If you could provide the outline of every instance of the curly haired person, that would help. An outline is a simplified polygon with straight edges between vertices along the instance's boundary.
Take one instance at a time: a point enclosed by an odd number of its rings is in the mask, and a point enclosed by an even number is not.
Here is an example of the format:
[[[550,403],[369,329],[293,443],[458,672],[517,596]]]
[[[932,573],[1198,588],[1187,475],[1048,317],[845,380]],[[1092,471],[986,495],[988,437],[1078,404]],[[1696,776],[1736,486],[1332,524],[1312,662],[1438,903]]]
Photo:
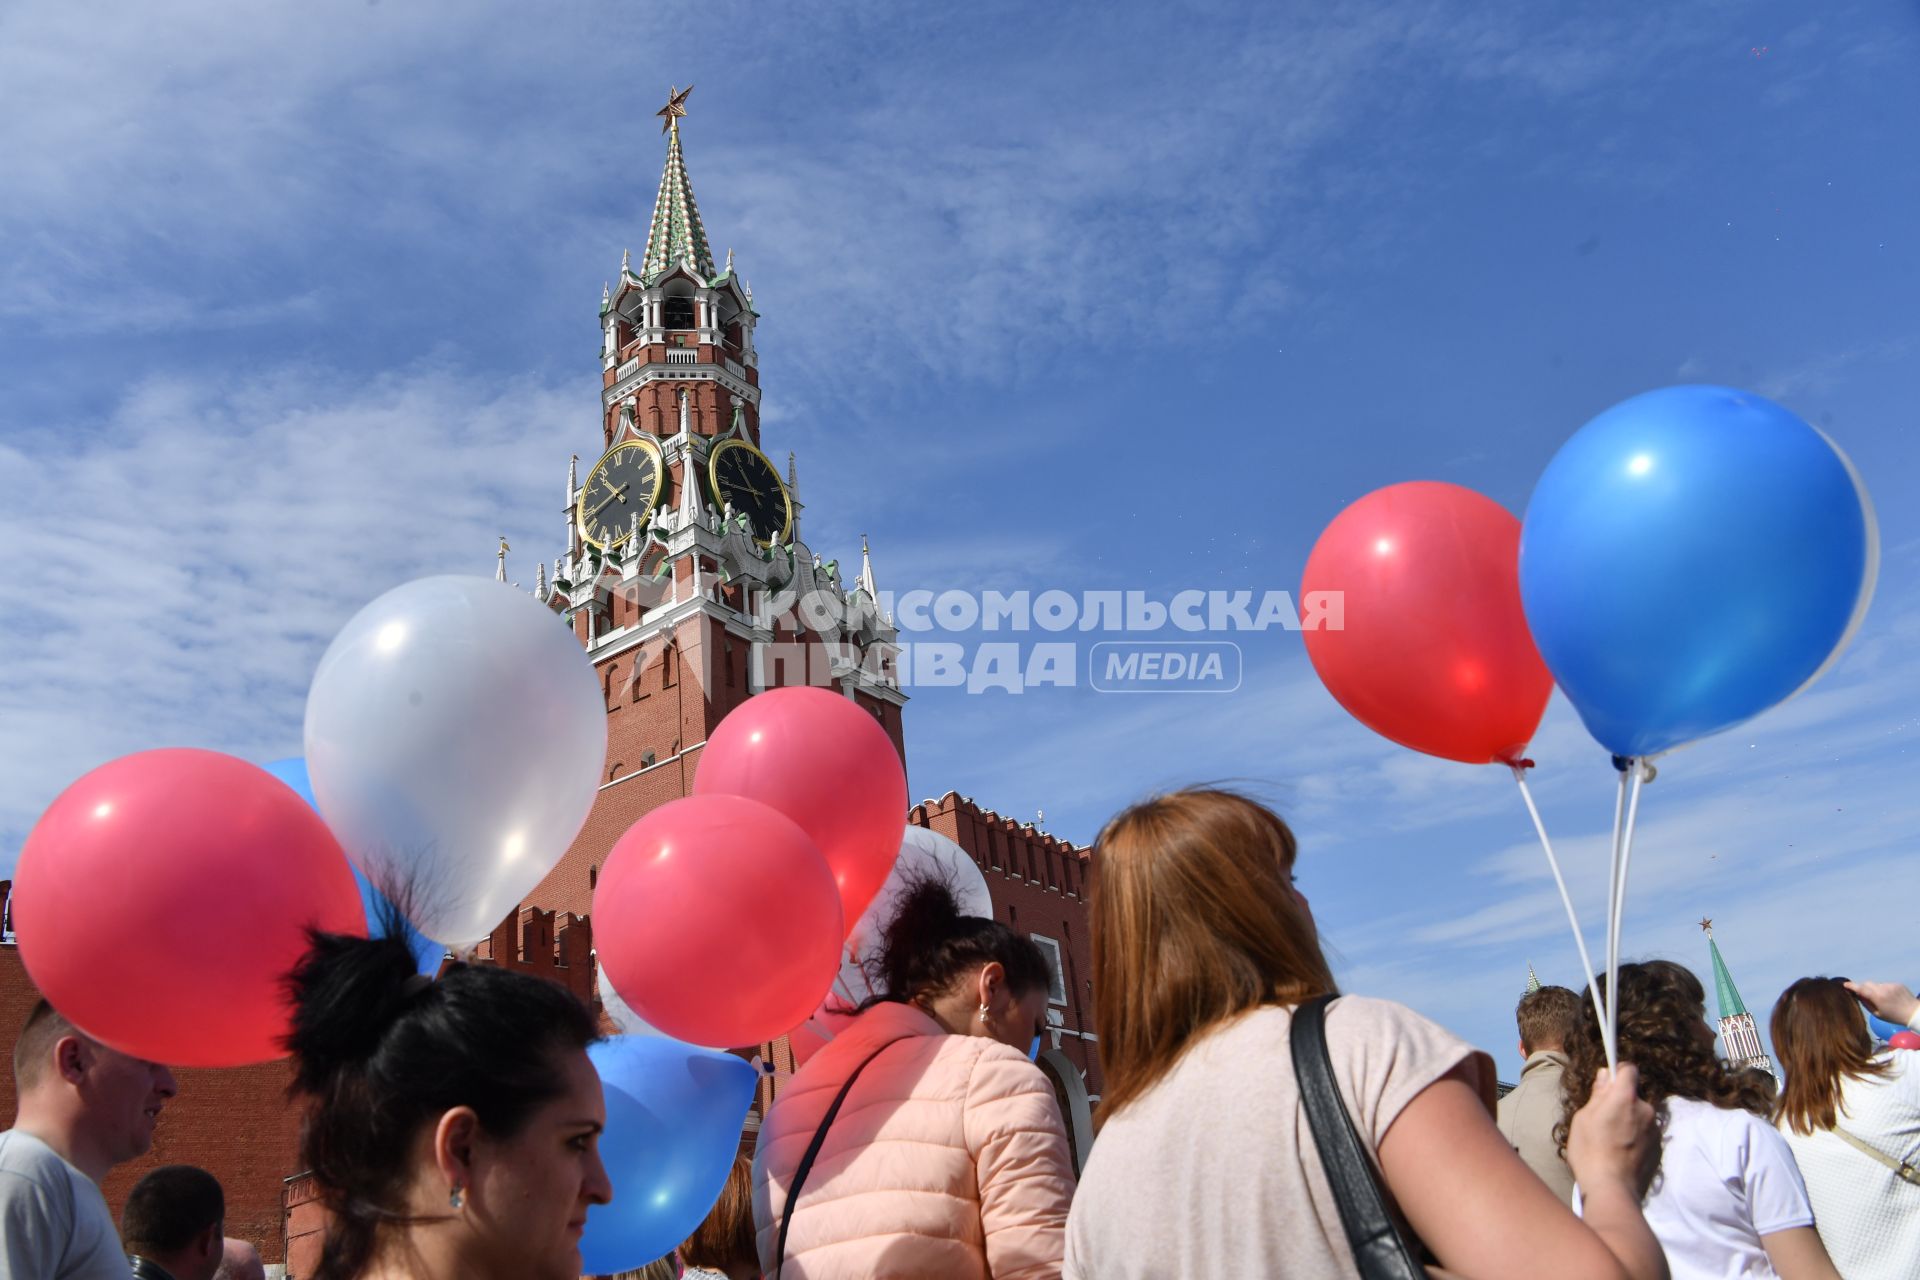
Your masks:
[[[1788,1144],[1770,1122],[1771,1091],[1750,1073],[1728,1067],[1715,1057],[1716,1032],[1706,1021],[1704,988],[1692,972],[1670,961],[1625,964],[1619,968],[1618,1056],[1638,1067],[1641,1094],[1656,1110],[1662,1130],[1661,1167],[1642,1211],[1666,1254],[1673,1280],[1717,1280],[1731,1275],[1756,1280],[1839,1280],[1819,1236],[1807,1191]],[[1588,1099],[1593,1082],[1605,1066],[1604,1049],[1595,1023],[1582,1019],[1568,1040],[1567,1095],[1562,1129]]]

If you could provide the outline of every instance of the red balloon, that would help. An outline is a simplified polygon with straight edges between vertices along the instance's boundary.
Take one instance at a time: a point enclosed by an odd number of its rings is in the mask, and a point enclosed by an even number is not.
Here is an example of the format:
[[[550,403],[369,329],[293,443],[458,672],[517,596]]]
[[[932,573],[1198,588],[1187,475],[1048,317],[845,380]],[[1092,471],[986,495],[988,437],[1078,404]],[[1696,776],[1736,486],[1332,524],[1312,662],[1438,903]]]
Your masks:
[[[906,780],[900,757],[889,736],[873,716],[843,694],[812,687],[784,687],[756,695],[729,714],[713,732],[699,759],[693,791],[697,795],[729,794],[750,797],[779,811],[805,830],[824,857],[839,888],[843,921],[851,929],[884,883],[898,855],[907,806]]]
[[[282,1058],[290,1013],[282,981],[307,948],[307,928],[364,936],[365,920],[358,889],[343,852],[319,816],[291,788],[253,764],[209,750],[165,749],[128,755],[89,772],[56,798],[21,847],[12,904],[20,953],[34,984],[52,1004],[89,1035],[132,1056],[177,1066],[234,1066]]]
[[[1397,484],[1375,491],[1343,510],[1320,536],[1307,562],[1301,586],[1303,606],[1314,591],[1344,595],[1344,629],[1307,629],[1304,640],[1314,669],[1331,693],[1355,717],[1382,735],[1421,752],[1471,763],[1518,762],[1544,715],[1554,682],[1528,631],[1518,585],[1520,520],[1495,502],[1461,486],[1425,481]]]
[[[599,960],[615,990],[645,1021],[666,1035],[698,1045],[727,1049],[773,1039],[808,1019],[838,972],[843,926],[838,888],[818,849],[796,823],[759,801],[731,795],[697,795],[669,802],[642,817],[617,840],[600,872],[592,907]]]
[[[1920,1034],[1910,1030],[1894,1033],[1888,1042],[1890,1047],[1903,1050],[1920,1050]]]

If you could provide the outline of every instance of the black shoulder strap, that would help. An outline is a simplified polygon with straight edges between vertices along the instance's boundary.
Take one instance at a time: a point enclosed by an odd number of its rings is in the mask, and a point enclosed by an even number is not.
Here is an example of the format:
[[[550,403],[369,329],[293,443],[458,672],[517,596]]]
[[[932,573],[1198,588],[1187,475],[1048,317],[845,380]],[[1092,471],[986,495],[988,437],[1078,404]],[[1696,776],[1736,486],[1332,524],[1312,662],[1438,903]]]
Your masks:
[[[822,1147],[828,1130],[860,1075],[873,1060],[898,1041],[890,1041],[877,1049],[855,1067],[831,1103],[796,1169],[788,1188],[777,1242],[776,1265],[770,1274],[773,1280],[779,1280],[783,1268],[789,1229],[803,1185]]]
[[[1356,1131],[1335,1080],[1325,1034],[1325,1011],[1335,996],[1323,995],[1301,1003],[1293,1012],[1289,1034],[1294,1073],[1320,1161],[1334,1195],[1340,1218],[1362,1280],[1423,1280],[1426,1274],[1389,1214],[1373,1163]]]

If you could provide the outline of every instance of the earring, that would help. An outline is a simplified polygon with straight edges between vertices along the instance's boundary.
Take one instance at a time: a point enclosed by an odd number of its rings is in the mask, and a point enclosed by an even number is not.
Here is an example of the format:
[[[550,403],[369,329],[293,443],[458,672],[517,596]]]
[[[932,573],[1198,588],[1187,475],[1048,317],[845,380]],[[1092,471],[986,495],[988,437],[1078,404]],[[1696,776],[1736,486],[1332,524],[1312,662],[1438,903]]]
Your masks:
[[[979,1007],[978,1020],[983,1023],[987,1022],[989,1018],[989,1006],[983,1001]]]
[[[449,1197],[450,1207],[455,1210],[461,1210],[464,1206],[463,1188],[457,1183],[452,1188]]]

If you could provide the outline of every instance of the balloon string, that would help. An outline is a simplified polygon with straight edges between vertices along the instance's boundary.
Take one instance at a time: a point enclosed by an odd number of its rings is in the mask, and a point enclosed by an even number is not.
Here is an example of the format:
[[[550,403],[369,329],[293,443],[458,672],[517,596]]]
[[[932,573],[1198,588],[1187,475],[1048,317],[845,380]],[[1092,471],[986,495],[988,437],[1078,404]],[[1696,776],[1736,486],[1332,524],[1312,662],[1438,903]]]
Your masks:
[[[1617,979],[1620,935],[1624,912],[1624,902],[1639,800],[1645,774],[1640,758],[1630,758],[1628,762],[1631,777],[1629,782],[1627,773],[1622,775],[1622,785],[1628,790],[1624,824],[1620,831],[1617,884],[1614,910],[1610,925],[1611,960],[1608,978],[1609,1003],[1612,1013],[1606,1048],[1611,1063],[1617,1051],[1619,1001]]]
[[[1559,864],[1540,815],[1527,783],[1523,766],[1514,765],[1512,772],[1545,852],[1575,940],[1583,972],[1591,976],[1593,969],[1586,943]],[[1599,1029],[1609,1050],[1607,1062],[1610,1070],[1614,1067],[1610,1042],[1606,1037],[1608,1024],[1599,993],[1590,980],[1588,985]]]
[[[1620,836],[1626,806],[1627,772],[1620,759],[1616,758],[1619,779],[1611,838],[1608,883],[1605,960],[1606,964],[1605,1016],[1603,1030],[1603,1041],[1610,1064],[1615,1050],[1616,1011],[1614,974],[1617,968],[1617,932],[1615,925],[1618,914],[1620,890]]]

